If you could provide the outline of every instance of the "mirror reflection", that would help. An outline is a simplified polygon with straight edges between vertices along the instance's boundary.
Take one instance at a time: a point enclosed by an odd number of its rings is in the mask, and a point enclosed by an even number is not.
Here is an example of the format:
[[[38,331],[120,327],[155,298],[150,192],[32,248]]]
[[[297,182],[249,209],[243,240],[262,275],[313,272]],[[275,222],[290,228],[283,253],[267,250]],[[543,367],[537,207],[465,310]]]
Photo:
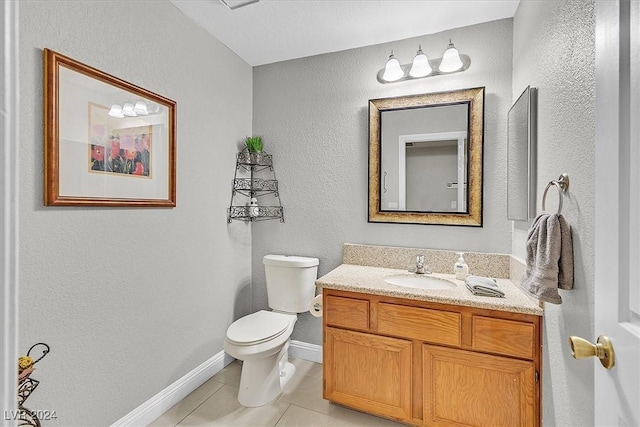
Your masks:
[[[430,106],[408,110],[395,110],[381,112],[381,165],[384,184],[381,190],[381,210],[390,210],[425,212],[466,212],[467,141],[468,103],[444,106]]]
[[[535,187],[535,148],[536,126],[536,88],[527,87],[513,105],[508,114],[507,174],[507,216],[509,220],[526,221],[536,216]]]
[[[369,222],[391,222],[482,226],[482,163],[484,87],[456,91],[371,100],[369,104],[370,137],[369,152]]]

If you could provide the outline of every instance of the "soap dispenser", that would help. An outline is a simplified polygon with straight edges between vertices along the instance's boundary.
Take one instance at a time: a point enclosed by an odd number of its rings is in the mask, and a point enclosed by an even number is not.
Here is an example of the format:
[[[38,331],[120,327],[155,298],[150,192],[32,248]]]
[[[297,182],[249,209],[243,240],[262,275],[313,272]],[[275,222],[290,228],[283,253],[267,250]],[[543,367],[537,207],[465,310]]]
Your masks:
[[[464,253],[462,252],[456,252],[459,256],[458,260],[454,265],[454,272],[456,279],[461,280],[465,280],[469,273],[469,269],[463,257]]]

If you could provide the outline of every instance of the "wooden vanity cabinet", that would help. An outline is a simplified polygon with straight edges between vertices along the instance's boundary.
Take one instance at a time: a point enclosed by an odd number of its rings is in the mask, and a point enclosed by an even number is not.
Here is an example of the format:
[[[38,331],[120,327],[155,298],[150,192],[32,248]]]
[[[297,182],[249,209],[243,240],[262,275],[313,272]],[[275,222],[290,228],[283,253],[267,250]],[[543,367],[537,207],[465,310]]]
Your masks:
[[[323,398],[338,404],[417,426],[540,426],[541,316],[483,309],[334,290],[324,288],[323,293]]]

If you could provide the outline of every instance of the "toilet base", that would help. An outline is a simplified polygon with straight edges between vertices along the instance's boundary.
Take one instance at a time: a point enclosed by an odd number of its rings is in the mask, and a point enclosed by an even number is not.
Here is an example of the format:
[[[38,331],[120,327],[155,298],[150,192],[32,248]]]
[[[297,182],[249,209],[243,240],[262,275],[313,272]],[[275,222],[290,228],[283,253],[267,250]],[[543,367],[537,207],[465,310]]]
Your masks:
[[[293,376],[296,370],[295,366],[288,361],[288,357],[289,339],[280,351],[270,356],[256,359],[250,359],[243,361],[238,399],[239,403],[246,407],[255,407],[262,406],[270,402],[280,395],[283,387]]]

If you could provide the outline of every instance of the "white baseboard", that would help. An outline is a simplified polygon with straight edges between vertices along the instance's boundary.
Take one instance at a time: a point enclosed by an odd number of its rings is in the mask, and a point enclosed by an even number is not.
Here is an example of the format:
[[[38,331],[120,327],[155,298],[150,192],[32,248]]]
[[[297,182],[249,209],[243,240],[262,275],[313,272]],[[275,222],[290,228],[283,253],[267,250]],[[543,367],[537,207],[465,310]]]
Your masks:
[[[157,394],[125,416],[114,423],[110,427],[141,426],[145,426],[151,423],[201,385],[221,370],[235,359],[221,351]]]
[[[289,351],[289,355],[290,357],[302,359],[318,363],[322,363],[322,346],[303,342],[294,340],[292,340],[290,344]]]

